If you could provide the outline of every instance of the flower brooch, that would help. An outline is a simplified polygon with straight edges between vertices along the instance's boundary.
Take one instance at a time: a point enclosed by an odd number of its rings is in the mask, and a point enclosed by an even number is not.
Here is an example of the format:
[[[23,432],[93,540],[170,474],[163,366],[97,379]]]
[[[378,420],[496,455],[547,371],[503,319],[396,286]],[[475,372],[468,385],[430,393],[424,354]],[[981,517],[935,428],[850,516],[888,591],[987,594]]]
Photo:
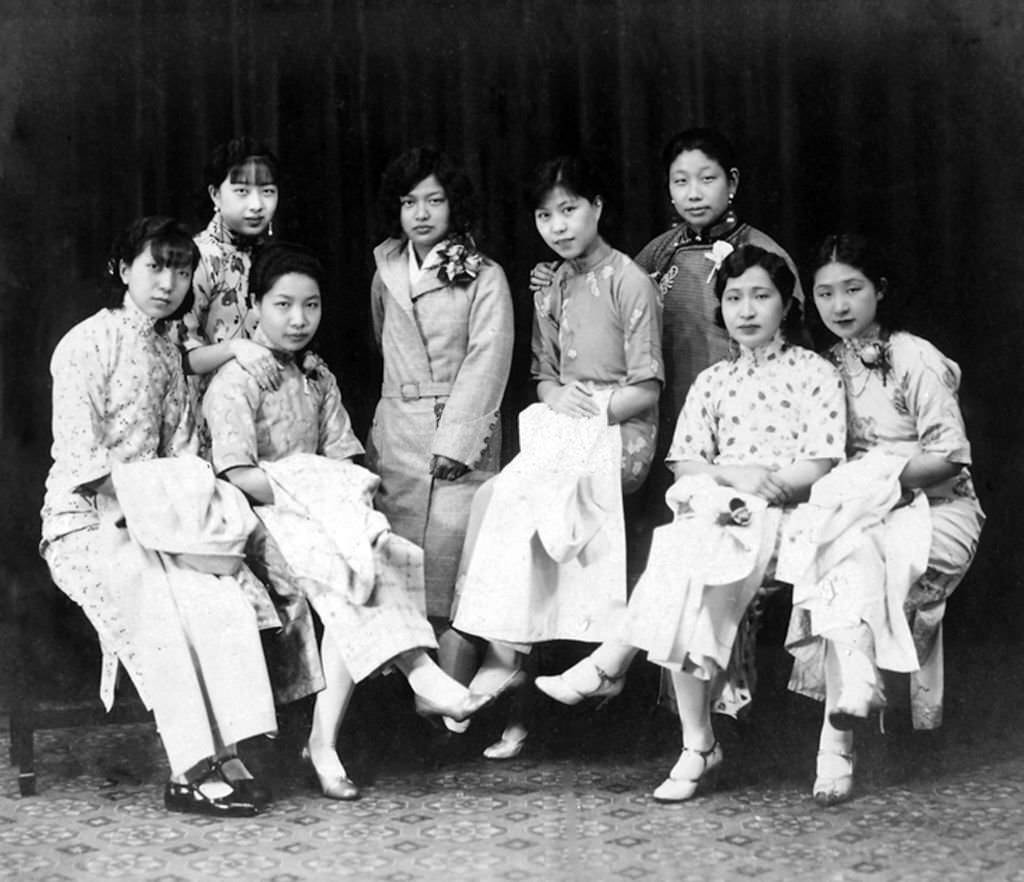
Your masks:
[[[440,265],[438,271],[438,278],[445,284],[463,283],[471,281],[478,276],[483,263],[483,255],[471,246],[458,241],[451,241],[440,250],[438,254]]]
[[[713,277],[720,268],[723,261],[734,251],[734,247],[726,241],[722,240],[718,240],[713,243],[710,251],[703,256],[714,264],[707,277],[706,283],[710,284]]]

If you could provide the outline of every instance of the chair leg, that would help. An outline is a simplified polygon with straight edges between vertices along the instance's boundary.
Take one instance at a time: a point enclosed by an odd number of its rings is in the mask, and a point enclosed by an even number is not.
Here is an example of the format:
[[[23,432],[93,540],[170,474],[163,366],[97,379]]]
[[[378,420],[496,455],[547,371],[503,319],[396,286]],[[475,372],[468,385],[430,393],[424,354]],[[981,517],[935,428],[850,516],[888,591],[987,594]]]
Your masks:
[[[10,755],[12,765],[16,765],[19,771],[18,778],[19,791],[22,796],[32,796],[36,794],[36,776],[34,768],[34,732],[32,727],[23,724],[17,713],[12,713],[10,724]]]

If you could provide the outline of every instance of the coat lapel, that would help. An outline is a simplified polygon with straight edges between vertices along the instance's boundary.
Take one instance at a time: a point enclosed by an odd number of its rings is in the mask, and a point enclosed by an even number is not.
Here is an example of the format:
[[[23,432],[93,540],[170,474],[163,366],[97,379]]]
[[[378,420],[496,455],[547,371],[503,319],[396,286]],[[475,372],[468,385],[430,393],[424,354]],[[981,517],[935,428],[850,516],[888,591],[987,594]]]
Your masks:
[[[412,293],[410,289],[408,265],[404,245],[399,239],[388,239],[374,249],[374,256],[380,276],[388,291],[404,312],[413,318]]]

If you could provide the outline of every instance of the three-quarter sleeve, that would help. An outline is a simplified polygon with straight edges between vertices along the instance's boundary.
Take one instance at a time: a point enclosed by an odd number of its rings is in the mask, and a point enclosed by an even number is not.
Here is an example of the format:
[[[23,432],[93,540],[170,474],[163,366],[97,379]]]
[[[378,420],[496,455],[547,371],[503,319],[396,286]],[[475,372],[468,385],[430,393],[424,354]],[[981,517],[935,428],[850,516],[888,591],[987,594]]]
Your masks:
[[[102,479],[110,473],[111,463],[104,424],[105,414],[103,402],[107,380],[103,353],[111,351],[105,340],[99,338],[103,332],[101,327],[80,325],[62,339],[53,353],[50,366],[53,383],[52,456],[64,479],[72,486],[78,488]]]
[[[651,279],[638,268],[630,267],[630,271],[624,274],[615,298],[619,306],[623,330],[623,340],[626,370],[625,385],[631,385],[650,380],[657,380],[663,384],[665,379],[661,345],[662,335],[661,309],[658,303],[657,290]]]
[[[907,367],[899,379],[907,408],[914,420],[922,452],[940,456],[949,462],[964,465],[971,465],[971,450],[957,396],[960,380],[959,366],[926,341],[918,338],[911,341],[904,338],[906,353]]]

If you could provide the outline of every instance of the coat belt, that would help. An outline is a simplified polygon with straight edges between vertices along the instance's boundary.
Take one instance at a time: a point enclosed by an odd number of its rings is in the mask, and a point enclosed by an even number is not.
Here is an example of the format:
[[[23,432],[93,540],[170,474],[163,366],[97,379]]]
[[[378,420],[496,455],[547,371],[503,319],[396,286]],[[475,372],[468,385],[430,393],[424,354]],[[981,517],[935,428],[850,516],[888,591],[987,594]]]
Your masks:
[[[399,398],[403,400],[414,400],[431,397],[446,396],[450,395],[452,388],[452,384],[447,382],[426,382],[422,383],[412,382],[398,384],[392,383],[384,383],[382,387],[381,398]]]

